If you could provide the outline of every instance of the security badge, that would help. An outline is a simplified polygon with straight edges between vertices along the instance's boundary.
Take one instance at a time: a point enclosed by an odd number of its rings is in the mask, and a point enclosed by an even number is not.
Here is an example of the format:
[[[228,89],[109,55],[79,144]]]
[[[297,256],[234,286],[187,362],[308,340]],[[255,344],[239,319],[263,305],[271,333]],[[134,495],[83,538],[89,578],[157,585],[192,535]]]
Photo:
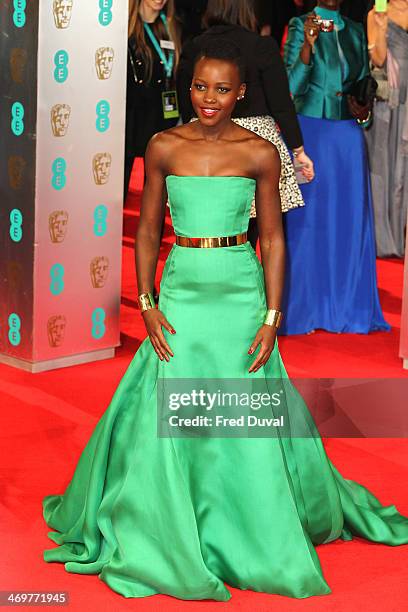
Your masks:
[[[160,42],[160,46],[161,48],[174,51],[175,49],[174,41],[161,39]]]
[[[179,118],[179,112],[177,94],[175,90],[162,91],[162,97],[163,113],[164,119]]]

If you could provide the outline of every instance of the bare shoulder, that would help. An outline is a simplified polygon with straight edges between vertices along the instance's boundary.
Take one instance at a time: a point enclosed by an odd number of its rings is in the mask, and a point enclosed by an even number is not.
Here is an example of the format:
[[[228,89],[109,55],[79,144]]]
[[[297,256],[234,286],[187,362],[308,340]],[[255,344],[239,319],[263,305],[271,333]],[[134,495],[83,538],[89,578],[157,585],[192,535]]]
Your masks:
[[[175,128],[170,129],[155,133],[149,140],[148,146],[151,151],[161,150],[171,145],[177,135],[173,133]]]
[[[234,130],[233,132],[235,139],[239,141],[251,142],[259,140],[265,140],[254,132],[234,122],[233,123]]]
[[[281,161],[279,152],[276,146],[271,142],[258,136],[254,143],[251,151],[251,155],[256,165],[259,175],[267,173],[275,173],[280,171]]]
[[[167,161],[176,153],[182,142],[186,140],[188,131],[188,125],[179,126],[162,131],[155,134],[149,140],[146,152],[146,156],[152,159],[160,160],[160,165],[165,166]]]
[[[166,145],[166,141],[164,137],[163,139],[163,132],[158,132],[153,135],[148,142],[147,147],[147,154],[153,155],[157,152],[158,154]]]

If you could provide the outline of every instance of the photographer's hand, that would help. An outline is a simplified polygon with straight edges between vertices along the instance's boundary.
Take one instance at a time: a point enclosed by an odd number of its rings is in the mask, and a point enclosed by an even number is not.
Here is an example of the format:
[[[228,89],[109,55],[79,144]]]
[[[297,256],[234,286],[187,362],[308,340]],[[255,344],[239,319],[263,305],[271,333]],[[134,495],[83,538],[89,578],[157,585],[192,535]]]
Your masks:
[[[319,17],[313,12],[307,16],[306,20],[304,24],[305,41],[307,41],[310,46],[313,47],[320,34],[320,28],[316,21]]]

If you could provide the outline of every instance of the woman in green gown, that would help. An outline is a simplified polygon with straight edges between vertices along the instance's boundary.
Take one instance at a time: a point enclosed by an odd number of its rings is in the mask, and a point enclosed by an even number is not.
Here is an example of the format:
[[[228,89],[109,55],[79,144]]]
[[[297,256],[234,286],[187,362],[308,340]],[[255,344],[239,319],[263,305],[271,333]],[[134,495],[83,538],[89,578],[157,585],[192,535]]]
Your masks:
[[[343,478],[327,456],[320,437],[303,399],[293,391],[280,356],[276,338],[284,274],[284,243],[279,196],[279,154],[271,143],[232,122],[230,116],[237,98],[245,94],[244,74],[238,49],[226,41],[216,40],[197,57],[192,85],[192,102],[199,120],[158,134],[150,141],[146,157],[147,173],[136,245],[136,258],[139,298],[148,335],[135,355],[81,455],[72,478],[64,493],[43,498],[43,517],[52,531],[47,534],[58,546],[44,551],[44,561],[64,563],[68,572],[96,575],[123,597],[143,597],[161,593],[187,600],[212,599],[226,602],[232,596],[227,586],[300,598],[330,593],[314,546],[338,539],[351,540],[354,535],[390,545],[408,544],[408,520],[393,506],[384,506],[363,485]],[[164,398],[168,388],[185,389],[191,381],[208,389],[214,379],[219,386],[235,380],[241,389],[274,389],[274,381],[285,388],[284,417],[289,421],[289,435],[285,435],[273,424],[257,436],[248,426],[235,436],[233,424],[219,433],[214,427],[169,426]],[[160,244],[160,229],[168,194],[176,239],[162,273],[159,308],[152,307],[151,297]],[[245,238],[251,205],[255,190],[262,264]],[[277,409],[270,405],[265,412],[277,417]],[[292,435],[298,426],[306,435]]]

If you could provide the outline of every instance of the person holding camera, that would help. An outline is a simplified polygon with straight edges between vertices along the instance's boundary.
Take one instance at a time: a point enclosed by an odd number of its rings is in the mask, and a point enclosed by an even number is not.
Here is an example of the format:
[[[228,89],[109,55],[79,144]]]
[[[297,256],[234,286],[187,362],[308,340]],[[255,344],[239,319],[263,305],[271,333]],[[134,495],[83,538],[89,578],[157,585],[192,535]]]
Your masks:
[[[283,334],[300,334],[322,329],[333,332],[366,333],[376,330],[389,330],[390,326],[384,319],[379,300],[376,273],[376,260],[372,202],[370,179],[363,128],[370,124],[372,100],[368,94],[370,81],[367,44],[363,26],[340,14],[340,0],[319,0],[313,13],[293,18],[289,24],[289,32],[284,55],[290,84],[306,147],[315,163],[316,178],[313,182],[301,186],[306,206],[295,210],[284,219],[287,242],[288,257],[284,299],[286,315],[281,329]]]

